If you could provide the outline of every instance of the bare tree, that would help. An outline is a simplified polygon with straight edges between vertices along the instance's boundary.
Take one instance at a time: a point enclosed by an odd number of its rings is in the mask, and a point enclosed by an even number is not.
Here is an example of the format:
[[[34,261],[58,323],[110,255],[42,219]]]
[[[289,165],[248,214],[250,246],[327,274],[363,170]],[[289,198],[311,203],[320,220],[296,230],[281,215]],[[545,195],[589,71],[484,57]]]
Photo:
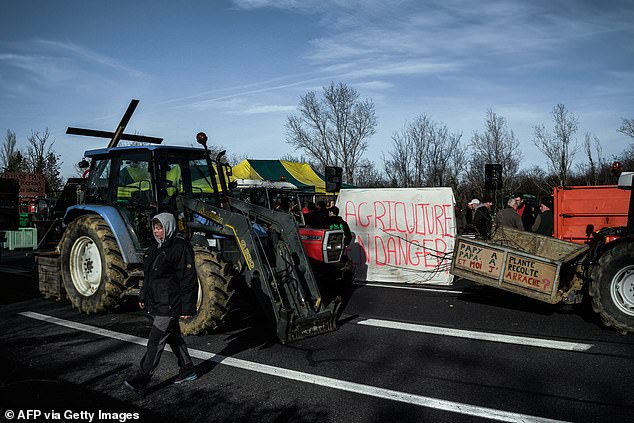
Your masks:
[[[621,126],[616,130],[619,132],[630,137],[630,138],[634,139],[634,119],[627,119],[623,118]]]
[[[517,178],[518,184],[518,191],[523,192],[528,192],[536,194],[539,197],[547,196],[552,194],[552,186],[556,185],[555,179],[554,175],[549,176],[542,168],[536,165],[528,169],[524,169],[518,172]]]
[[[506,119],[489,109],[486,115],[484,133],[475,132],[472,137],[469,146],[472,153],[470,158],[466,177],[468,182],[474,187],[476,192],[480,195],[484,194],[485,164],[500,164],[502,168],[502,191],[507,193],[518,189],[517,175],[522,158],[522,154],[519,148],[519,142],[515,137],[513,131],[509,129]]]
[[[455,182],[462,167],[456,165],[459,161],[464,159],[463,152],[459,147],[462,134],[450,134],[447,125],[436,123],[426,115],[421,115],[413,122],[404,126],[401,130],[394,133],[392,137],[392,150],[384,160],[386,174],[390,180],[396,181],[397,185],[403,187],[446,186]]]
[[[299,114],[289,116],[286,123],[287,137],[287,142],[296,148],[304,151],[307,155],[320,163],[322,168],[329,166],[339,166],[343,168],[344,176],[347,183],[354,183],[354,176],[355,170],[367,147],[367,140],[375,133],[377,122],[373,101],[369,100],[359,101],[359,92],[343,83],[332,84],[323,88],[323,99],[318,99],[314,91],[308,92],[305,96],[301,97],[298,109]]]
[[[26,155],[26,163],[28,171],[37,174],[43,174],[50,190],[59,190],[62,186],[62,181],[60,169],[62,163],[61,156],[55,154],[53,149],[54,141],[49,142],[50,132],[47,127],[42,133],[33,130],[31,135],[28,139],[29,146]]]
[[[17,140],[16,134],[8,129],[5,136],[5,140],[3,144],[2,149],[0,152],[0,159],[2,162],[2,168],[6,171],[9,166],[11,159],[15,153],[15,147]]]
[[[16,172],[25,170],[25,160],[21,152],[16,148],[17,138],[15,133],[8,129],[5,136],[5,140],[0,151],[0,157],[2,170],[6,172]]]
[[[634,171],[634,143],[630,143],[628,147],[619,155],[613,158],[622,163],[623,170],[630,171]]]
[[[367,159],[363,159],[358,165],[355,180],[357,186],[362,187],[375,188],[388,187],[389,184],[384,174],[376,167],[375,163]]]
[[[578,121],[576,117],[569,112],[563,104],[557,104],[552,110],[554,125],[554,135],[551,135],[545,128],[543,124],[535,127],[535,133],[534,144],[545,156],[549,171],[553,172],[557,177],[557,184],[563,186],[567,184],[576,151],[576,142],[573,137],[578,128]]]
[[[603,156],[602,151],[602,147],[598,138],[587,132],[584,137],[584,152],[588,160],[586,164],[578,164],[579,175],[583,180],[586,185],[597,185],[601,183],[607,183],[610,181],[604,181],[606,174],[605,170],[607,166],[607,162]]]

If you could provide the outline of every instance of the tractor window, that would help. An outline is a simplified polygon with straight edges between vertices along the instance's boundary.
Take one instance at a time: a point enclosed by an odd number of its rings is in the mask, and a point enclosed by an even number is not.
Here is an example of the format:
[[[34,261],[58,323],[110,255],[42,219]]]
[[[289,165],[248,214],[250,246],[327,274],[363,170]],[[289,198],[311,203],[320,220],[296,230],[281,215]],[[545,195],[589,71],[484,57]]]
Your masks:
[[[122,203],[137,202],[150,203],[152,197],[151,186],[151,181],[149,169],[149,162],[146,160],[121,160],[119,164],[119,175],[117,187],[117,201]]]
[[[215,198],[214,194],[214,190],[209,177],[209,170],[208,161],[203,157],[198,156],[194,158],[190,156],[166,154],[157,156],[157,184],[159,188],[159,209],[172,211],[175,206],[175,198],[181,194],[189,197],[201,199]]]
[[[111,160],[109,159],[105,159],[103,160],[93,160],[93,165],[89,174],[87,186],[87,198],[91,202],[100,203],[108,201],[108,189],[110,180]]]
[[[215,191],[212,185],[212,181],[209,174],[209,168],[206,160],[203,159],[191,160],[189,163],[190,167],[192,186],[192,194],[203,193],[214,193]]]
[[[158,157],[158,174],[157,181],[159,188],[159,194],[160,206],[162,210],[171,210],[175,207],[174,203],[176,196],[181,194],[190,195],[192,191],[197,192],[192,188],[191,177],[191,171],[187,158],[180,156],[170,156],[162,156]]]
[[[173,196],[180,193],[184,192],[183,186],[182,175],[182,169],[180,164],[170,164],[166,169],[165,176],[165,188],[168,196]]]

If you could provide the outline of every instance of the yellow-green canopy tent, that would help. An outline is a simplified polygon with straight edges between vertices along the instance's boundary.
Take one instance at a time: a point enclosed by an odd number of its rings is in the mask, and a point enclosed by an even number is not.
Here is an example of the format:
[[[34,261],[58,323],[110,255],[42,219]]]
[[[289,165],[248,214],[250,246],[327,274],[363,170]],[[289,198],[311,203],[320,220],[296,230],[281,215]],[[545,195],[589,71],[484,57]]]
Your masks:
[[[317,172],[307,163],[300,163],[283,160],[264,160],[246,159],[231,168],[233,174],[232,179],[249,179],[278,181],[283,180],[291,183],[297,186],[301,190],[318,194],[330,194],[325,191],[326,185],[324,175]],[[344,184],[344,188],[352,188],[351,185]]]

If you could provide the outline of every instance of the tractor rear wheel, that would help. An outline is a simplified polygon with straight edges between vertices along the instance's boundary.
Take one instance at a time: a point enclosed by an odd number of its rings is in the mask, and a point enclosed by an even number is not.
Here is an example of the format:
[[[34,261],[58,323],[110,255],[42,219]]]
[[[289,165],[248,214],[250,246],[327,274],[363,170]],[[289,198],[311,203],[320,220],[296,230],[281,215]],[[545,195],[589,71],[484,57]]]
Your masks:
[[[203,247],[194,247],[195,263],[199,286],[197,305],[197,314],[190,319],[180,319],[181,332],[185,335],[192,335],[208,333],[217,329],[227,321],[231,306],[230,301],[234,294],[233,280],[235,273],[232,266],[221,258],[217,253],[210,251]]]
[[[624,334],[634,332],[634,241],[620,243],[603,254],[593,269],[589,292],[592,297],[592,305],[595,312],[599,313],[604,323],[609,326]]]
[[[102,312],[114,309],[121,305],[124,296],[128,288],[129,276],[125,269],[125,264],[115,238],[111,230],[104,220],[99,215],[84,215],[69,224],[60,243],[61,247],[61,270],[63,283],[68,298],[74,307],[86,314]]]

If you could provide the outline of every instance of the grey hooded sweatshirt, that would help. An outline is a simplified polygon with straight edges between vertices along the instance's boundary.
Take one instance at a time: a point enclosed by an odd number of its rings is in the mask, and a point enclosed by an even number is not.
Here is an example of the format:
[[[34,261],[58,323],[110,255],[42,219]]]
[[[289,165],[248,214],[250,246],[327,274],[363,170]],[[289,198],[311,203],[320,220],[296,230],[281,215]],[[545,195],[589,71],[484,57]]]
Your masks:
[[[174,217],[172,213],[163,212],[153,217],[152,222],[156,219],[161,223],[164,229],[164,234],[165,234],[163,242],[160,240],[154,234],[154,237],[158,244],[159,248],[161,247],[162,243],[170,239],[170,237],[174,235],[176,230],[176,222]]]

